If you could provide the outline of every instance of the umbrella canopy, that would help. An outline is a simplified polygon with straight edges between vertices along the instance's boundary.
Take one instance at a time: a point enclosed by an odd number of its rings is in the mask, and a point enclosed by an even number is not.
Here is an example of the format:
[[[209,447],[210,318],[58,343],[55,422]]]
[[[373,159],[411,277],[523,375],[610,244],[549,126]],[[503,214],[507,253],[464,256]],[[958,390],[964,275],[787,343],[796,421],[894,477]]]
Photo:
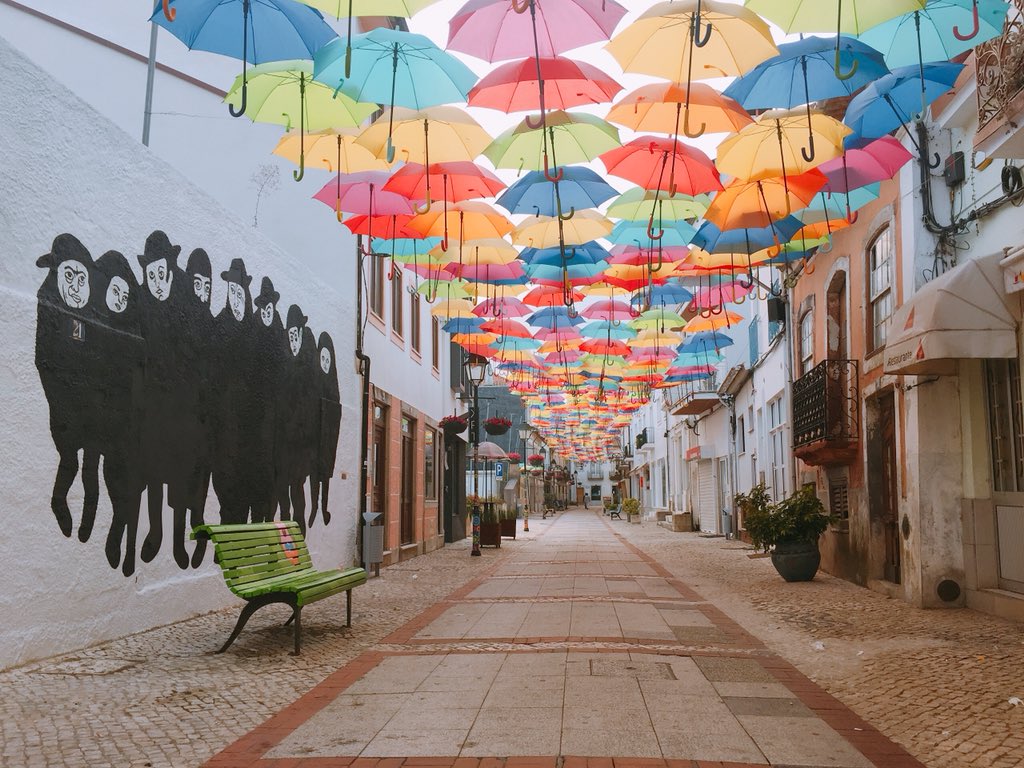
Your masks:
[[[677,83],[656,83],[639,88],[623,96],[609,111],[608,120],[640,132],[668,133],[677,136],[682,128],[685,134],[695,136],[705,133],[734,132],[749,124],[752,120],[748,113],[735,101],[705,83],[692,83],[688,86]]]
[[[825,175],[813,169],[801,175],[746,182],[733,181],[715,197],[705,216],[710,221],[723,230],[744,227],[769,227],[774,222],[783,218],[793,211],[805,207],[826,182]]]
[[[478,240],[485,238],[500,238],[512,231],[513,225],[505,216],[488,204],[480,201],[472,200],[455,203],[447,208],[435,207],[425,213],[418,215],[408,223],[408,228],[427,236],[444,237],[446,242],[449,231],[453,232],[460,241]]]
[[[602,154],[600,158],[610,174],[629,180],[648,190],[667,190],[674,196],[678,191],[689,196],[721,189],[718,172],[710,159],[701,151],[677,140],[651,136],[641,136],[621,147]]]
[[[546,105],[562,109],[585,104],[609,102],[622,88],[613,78],[592,65],[560,57],[538,59],[529,58],[504,64],[491,71],[468,92],[469,106],[486,107],[509,113],[523,111],[536,111],[542,108],[539,84],[543,80],[544,98]]]
[[[566,164],[580,163],[592,160],[602,153],[619,145],[618,129],[596,116],[584,113],[569,113],[559,109],[546,114],[546,123],[552,146],[557,144],[557,156],[560,162]],[[544,169],[544,132],[525,119],[516,126],[500,134],[483,152],[496,168],[506,168],[540,170]]]
[[[590,168],[576,166],[566,166],[560,169],[563,174],[557,185],[546,177],[542,171],[530,171],[514,182],[495,202],[515,214],[528,214],[554,216],[562,212],[558,203],[566,208],[577,209],[596,207],[619,193]]]
[[[572,245],[568,247],[524,248],[519,255],[520,260],[529,265],[539,265],[560,266],[564,263],[595,263],[607,260],[609,256],[609,252],[596,242],[592,241]]]
[[[879,138],[908,123],[916,112],[948,91],[954,84],[963,68],[962,64],[945,62],[895,68],[890,74],[872,83],[851,100],[843,120],[859,137],[866,139]]]
[[[306,166],[320,168],[333,172],[345,174],[376,170],[386,170],[388,166],[385,160],[376,158],[369,150],[355,142],[359,132],[357,128],[341,128],[303,134],[296,130],[288,132],[280,139],[273,153],[297,164],[302,160]]]
[[[458,161],[434,163],[428,167],[415,163],[406,164],[393,174],[385,185],[385,189],[416,200],[426,199],[431,187],[440,189],[444,200],[454,202],[476,198],[491,197],[497,194],[505,187],[504,183],[491,172],[471,162]]]
[[[517,245],[541,249],[551,248],[560,244],[567,245],[584,244],[596,239],[608,236],[612,231],[613,223],[595,210],[583,210],[577,212],[571,219],[564,221],[557,217],[539,216],[526,217],[512,232],[512,242]]]
[[[491,141],[491,137],[465,110],[450,106],[436,106],[421,110],[414,110],[402,107],[386,110],[355,140],[379,158],[387,158],[389,127],[394,155],[400,160],[428,165],[432,162],[473,161]]]
[[[558,2],[542,2],[527,0],[530,12],[524,12],[507,0],[469,0],[452,18],[449,24],[448,49],[462,52],[490,62],[536,55],[551,57],[577,47],[607,39],[627,10],[612,0],[562,0]]]
[[[653,216],[657,220],[695,219],[701,217],[711,201],[707,195],[688,195],[681,193],[670,195],[659,190],[650,190],[635,188],[622,193],[608,208],[606,213],[612,217],[636,221],[647,220]]]
[[[356,174],[338,174],[334,180],[328,182],[313,197],[340,212],[378,215],[413,214],[413,203],[408,197],[386,190],[384,187],[390,176],[387,171],[368,171]]]
[[[826,187],[827,191],[844,192],[862,186],[894,177],[901,167],[912,158],[911,154],[896,138],[887,135],[879,138],[860,148],[847,149],[842,156],[822,164],[817,168],[827,176],[828,182]]]
[[[723,231],[710,221],[703,222],[692,239],[691,244],[711,253],[752,253],[774,245],[778,246],[787,242],[802,228],[804,222],[793,216],[788,216],[777,221],[770,222],[768,226],[751,228],[734,228]]]

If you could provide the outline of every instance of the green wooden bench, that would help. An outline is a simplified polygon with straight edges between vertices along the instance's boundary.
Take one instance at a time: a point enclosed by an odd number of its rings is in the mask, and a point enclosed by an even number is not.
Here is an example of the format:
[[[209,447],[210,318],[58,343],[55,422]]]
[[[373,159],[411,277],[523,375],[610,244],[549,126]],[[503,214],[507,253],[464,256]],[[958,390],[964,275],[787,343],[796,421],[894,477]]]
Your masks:
[[[253,613],[260,608],[273,603],[284,603],[292,607],[292,614],[285,626],[294,622],[294,656],[300,653],[301,611],[303,606],[346,591],[346,626],[351,626],[352,589],[366,581],[367,575],[364,568],[322,571],[314,568],[303,536],[296,521],[265,523],[197,526],[191,533],[191,539],[206,539],[213,542],[216,562],[221,566],[227,586],[236,595],[247,601],[229,638],[217,653],[223,653],[235,640]]]

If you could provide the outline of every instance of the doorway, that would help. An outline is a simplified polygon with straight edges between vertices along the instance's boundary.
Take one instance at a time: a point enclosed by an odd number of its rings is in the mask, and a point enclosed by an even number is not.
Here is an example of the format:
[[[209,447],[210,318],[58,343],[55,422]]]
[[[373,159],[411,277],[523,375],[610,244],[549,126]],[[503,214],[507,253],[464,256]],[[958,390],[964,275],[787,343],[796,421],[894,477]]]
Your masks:
[[[387,519],[386,499],[388,459],[387,450],[388,446],[387,435],[388,406],[378,402],[374,406],[373,438],[372,449],[373,471],[372,505],[371,512],[377,513],[381,515],[375,522],[381,525],[386,525]]]
[[[881,556],[881,575],[884,580],[899,585],[902,580],[901,564],[902,544],[899,527],[898,458],[896,435],[895,400],[893,391],[889,389],[868,401],[869,414],[873,417],[869,422],[867,451],[868,471],[869,512],[872,525]]]
[[[401,420],[401,480],[400,503],[400,541],[402,545],[407,545],[415,542],[415,473],[414,469],[415,447],[415,432],[416,422],[404,415]]]

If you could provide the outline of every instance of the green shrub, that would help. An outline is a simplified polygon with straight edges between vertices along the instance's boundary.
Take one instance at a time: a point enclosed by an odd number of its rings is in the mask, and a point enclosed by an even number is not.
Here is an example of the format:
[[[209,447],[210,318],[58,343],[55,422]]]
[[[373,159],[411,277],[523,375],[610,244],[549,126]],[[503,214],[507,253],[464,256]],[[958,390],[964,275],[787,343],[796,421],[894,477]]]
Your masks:
[[[748,494],[737,494],[737,504],[745,504],[745,527],[754,545],[766,551],[777,544],[801,541],[815,541],[836,518],[827,512],[817,495],[813,485],[806,485],[778,504],[773,504],[765,497],[755,493],[757,486]]]
[[[641,506],[639,500],[634,498],[628,498],[623,502],[622,511],[629,515],[637,515],[641,514]]]

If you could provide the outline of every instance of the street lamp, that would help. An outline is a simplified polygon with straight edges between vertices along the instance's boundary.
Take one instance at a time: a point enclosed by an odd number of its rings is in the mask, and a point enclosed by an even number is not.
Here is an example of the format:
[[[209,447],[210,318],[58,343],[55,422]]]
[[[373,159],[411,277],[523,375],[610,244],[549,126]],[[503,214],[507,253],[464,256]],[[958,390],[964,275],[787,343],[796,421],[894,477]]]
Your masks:
[[[486,376],[487,366],[487,359],[477,354],[469,354],[463,363],[464,371],[472,389],[472,401],[470,434],[473,448],[473,494],[474,498],[472,510],[472,543],[471,556],[481,556],[480,543],[480,519],[479,496],[478,460],[479,446],[479,412],[478,389]]]
[[[521,445],[521,459],[520,482],[525,486],[527,479],[526,464],[526,441],[530,434],[531,430],[529,425],[523,420],[518,429],[518,434]],[[529,532],[529,527],[528,523],[529,517],[529,493],[527,489],[526,495],[527,501],[524,509],[523,524],[523,532]]]

